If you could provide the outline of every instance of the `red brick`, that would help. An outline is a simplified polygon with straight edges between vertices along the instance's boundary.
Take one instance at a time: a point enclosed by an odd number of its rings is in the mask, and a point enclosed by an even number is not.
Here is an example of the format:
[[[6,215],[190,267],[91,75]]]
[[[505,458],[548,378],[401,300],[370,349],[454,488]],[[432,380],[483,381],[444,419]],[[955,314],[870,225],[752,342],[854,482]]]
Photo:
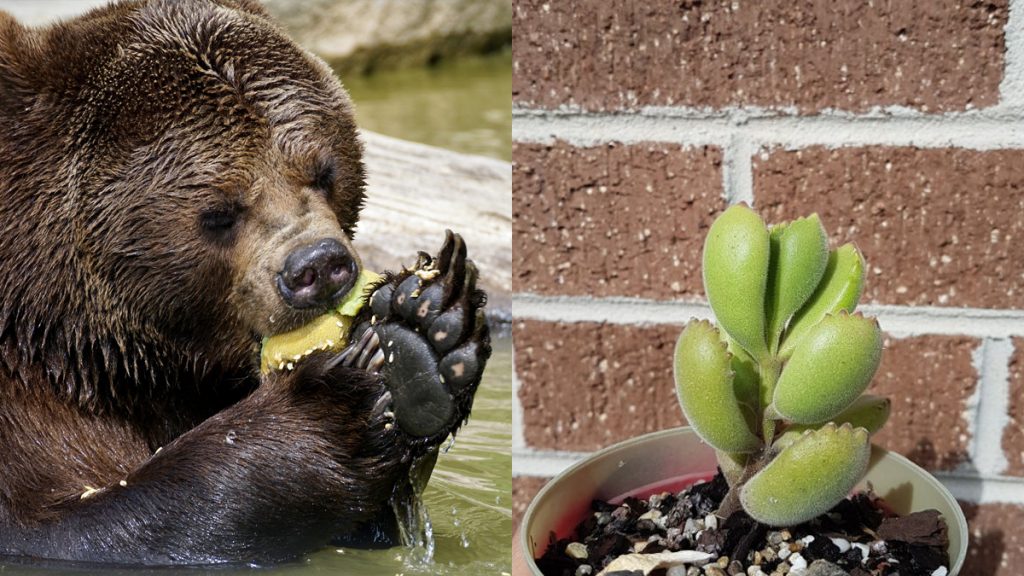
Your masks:
[[[864,251],[868,266],[865,300],[890,304],[997,308],[1021,308],[1024,303],[1024,277],[1021,266],[1024,253],[1024,150],[975,151],[960,149],[923,149],[882,147],[829,149],[816,147],[793,151],[777,150],[754,159],[755,204],[772,223],[818,211],[835,244],[853,241]]]
[[[969,525],[970,537],[966,562],[960,573],[964,576],[1019,576],[1024,565],[1024,533],[1020,530],[1024,523],[1024,508],[1011,504],[975,504],[960,502]]]
[[[541,488],[549,481],[549,478],[522,476],[514,476],[512,479],[512,500],[513,522],[513,534],[517,530],[522,518],[525,513],[527,508]]]
[[[524,413],[524,433],[527,443],[534,448],[577,451],[594,450],[646,432],[682,425],[684,421],[675,394],[671,370],[672,352],[681,327],[668,325],[642,327],[596,323],[565,324],[523,320],[516,322],[513,332],[515,347],[515,365],[520,381],[519,393]]]
[[[726,205],[722,195],[721,154],[717,148],[688,148],[667,144],[613,144],[590,148],[576,148],[562,141],[552,145],[522,144],[513,145],[513,290],[517,292],[605,296],[629,296],[661,299],[701,294],[700,255],[707,227]]]
[[[1009,421],[1004,429],[1002,444],[1008,462],[1007,475],[1024,476],[1024,338],[1013,338],[1014,351],[1009,364],[1009,379],[1010,387],[1009,410]]]
[[[975,392],[978,376],[972,362],[972,355],[980,342],[973,338],[957,336],[922,336],[902,339],[887,338],[882,363],[868,392],[892,398],[892,409],[890,420],[874,440],[878,444],[906,456],[925,468],[949,470],[968,459],[967,448],[970,436],[964,414],[969,397]]]
[[[1003,71],[1005,44],[1003,33],[1008,13],[1007,0],[967,3],[943,2],[862,2],[847,0],[839,3],[781,0],[744,1],[726,0],[667,2],[637,2],[629,0],[515,0],[513,12],[513,98],[517,105],[548,108],[566,105],[591,110],[635,109],[647,105],[711,107],[749,105],[817,111],[828,108],[862,111],[875,106],[900,105],[931,112],[995,105]]]

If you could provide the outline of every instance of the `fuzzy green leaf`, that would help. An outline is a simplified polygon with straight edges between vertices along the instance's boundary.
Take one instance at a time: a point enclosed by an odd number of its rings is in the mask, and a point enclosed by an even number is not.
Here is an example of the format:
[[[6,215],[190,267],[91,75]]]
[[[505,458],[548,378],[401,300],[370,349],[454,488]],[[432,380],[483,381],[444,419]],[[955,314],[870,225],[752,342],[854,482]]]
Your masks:
[[[864,261],[862,255],[853,244],[845,244],[830,253],[824,273],[815,292],[799,312],[794,316],[787,329],[779,351],[779,356],[783,359],[788,359],[810,331],[828,314],[836,314],[842,311],[853,312],[860,298],[864,277]]]
[[[707,321],[691,321],[683,330],[677,342],[674,359],[674,373],[678,397],[684,413],[695,430],[705,441],[716,449],[728,452],[744,453],[756,450],[761,444],[759,439],[751,430],[735,394],[733,385],[732,358],[717,329]]]
[[[815,291],[826,269],[829,259],[827,235],[816,213],[806,218],[799,219],[784,225],[773,227],[771,234],[771,263],[769,271],[768,292],[766,311],[768,323],[768,339],[770,347],[775,345],[787,323]]]
[[[847,424],[838,427],[830,423],[815,431],[807,433],[786,449],[746,483],[740,493],[740,500],[745,511],[756,520],[771,526],[793,526],[809,520],[828,511],[851,491],[866,471],[870,454],[870,445],[867,431]]]
[[[890,414],[891,408],[891,402],[888,398],[870,395],[863,395],[851,404],[848,408],[831,420],[835,425],[848,424],[854,427],[864,428],[872,436],[884,426]],[[774,441],[773,448],[779,450],[793,443],[807,431],[819,428],[821,424],[813,425],[792,425]]]
[[[864,392],[877,369],[881,357],[882,337],[876,320],[843,312],[833,316],[827,316],[815,326],[794,353],[783,369],[774,393],[772,407],[775,413],[797,424],[811,424],[830,420],[843,411]]]
[[[749,357],[731,338],[727,338],[727,348],[732,355],[731,366],[733,373],[733,386],[734,394],[747,420],[748,425],[752,430],[756,430],[758,425],[761,405],[760,394],[760,379],[758,375],[756,364]]]
[[[703,259],[703,280],[708,299],[720,326],[755,359],[762,359],[767,353],[764,310],[770,252],[769,234],[762,219],[746,205],[733,205],[716,219],[710,229],[704,246]]]

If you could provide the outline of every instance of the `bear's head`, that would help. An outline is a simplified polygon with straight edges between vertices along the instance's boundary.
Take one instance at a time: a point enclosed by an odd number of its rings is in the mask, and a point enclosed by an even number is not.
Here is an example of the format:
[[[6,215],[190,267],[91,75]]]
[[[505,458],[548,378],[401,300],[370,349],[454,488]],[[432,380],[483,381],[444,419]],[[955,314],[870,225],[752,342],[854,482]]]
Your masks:
[[[328,66],[290,41],[253,0],[153,0],[115,5],[46,29],[25,29],[0,12],[0,200],[0,320],[6,365],[17,371],[27,364],[44,365],[57,386],[89,403],[129,382],[196,380],[252,373],[261,336],[293,328],[321,313],[345,295],[361,265],[350,243],[364,196],[364,171],[350,100]]]

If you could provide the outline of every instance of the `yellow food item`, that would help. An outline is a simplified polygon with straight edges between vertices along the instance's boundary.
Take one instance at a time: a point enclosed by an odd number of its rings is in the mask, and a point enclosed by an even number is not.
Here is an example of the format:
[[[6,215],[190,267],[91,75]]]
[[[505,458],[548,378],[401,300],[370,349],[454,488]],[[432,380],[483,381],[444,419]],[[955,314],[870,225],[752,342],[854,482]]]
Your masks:
[[[299,360],[316,351],[327,350],[340,350],[347,345],[352,322],[369,298],[367,288],[381,278],[377,273],[363,270],[360,274],[355,284],[336,308],[318,317],[309,323],[293,330],[264,338],[261,353],[261,372],[267,373],[273,370],[291,370]]]

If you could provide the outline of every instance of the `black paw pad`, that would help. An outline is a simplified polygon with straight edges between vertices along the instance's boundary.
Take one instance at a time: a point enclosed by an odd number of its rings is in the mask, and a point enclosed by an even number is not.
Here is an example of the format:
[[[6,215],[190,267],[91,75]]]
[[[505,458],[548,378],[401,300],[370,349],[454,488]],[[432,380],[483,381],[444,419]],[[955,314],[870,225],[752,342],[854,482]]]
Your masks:
[[[398,324],[384,324],[376,328],[384,358],[384,371],[393,400],[393,409],[398,424],[406,433],[418,437],[432,436],[451,421],[454,411],[454,399],[442,382],[437,369],[438,358],[435,352],[421,336]]]
[[[390,284],[386,284],[376,290],[371,297],[370,302],[373,315],[379,318],[384,318],[390,313],[391,301],[394,290],[394,286]]]
[[[478,380],[481,374],[483,366],[480,357],[478,343],[470,342],[446,355],[442,360],[440,366],[440,372],[444,383],[455,393],[459,393]]]
[[[432,322],[427,332],[428,339],[432,346],[441,353],[445,353],[452,349],[464,336],[465,326],[465,313],[461,307],[456,307],[442,314]]]
[[[466,248],[460,236],[449,233],[437,259],[422,254],[415,270],[403,271],[371,296],[371,307],[374,318],[372,329],[377,336],[383,361],[380,372],[391,395],[390,409],[399,428],[407,434],[428,443],[436,443],[455,430],[468,414],[474,393],[484,369],[490,350],[486,326],[481,309],[485,299],[475,286],[477,272],[471,261],[466,259]]]

